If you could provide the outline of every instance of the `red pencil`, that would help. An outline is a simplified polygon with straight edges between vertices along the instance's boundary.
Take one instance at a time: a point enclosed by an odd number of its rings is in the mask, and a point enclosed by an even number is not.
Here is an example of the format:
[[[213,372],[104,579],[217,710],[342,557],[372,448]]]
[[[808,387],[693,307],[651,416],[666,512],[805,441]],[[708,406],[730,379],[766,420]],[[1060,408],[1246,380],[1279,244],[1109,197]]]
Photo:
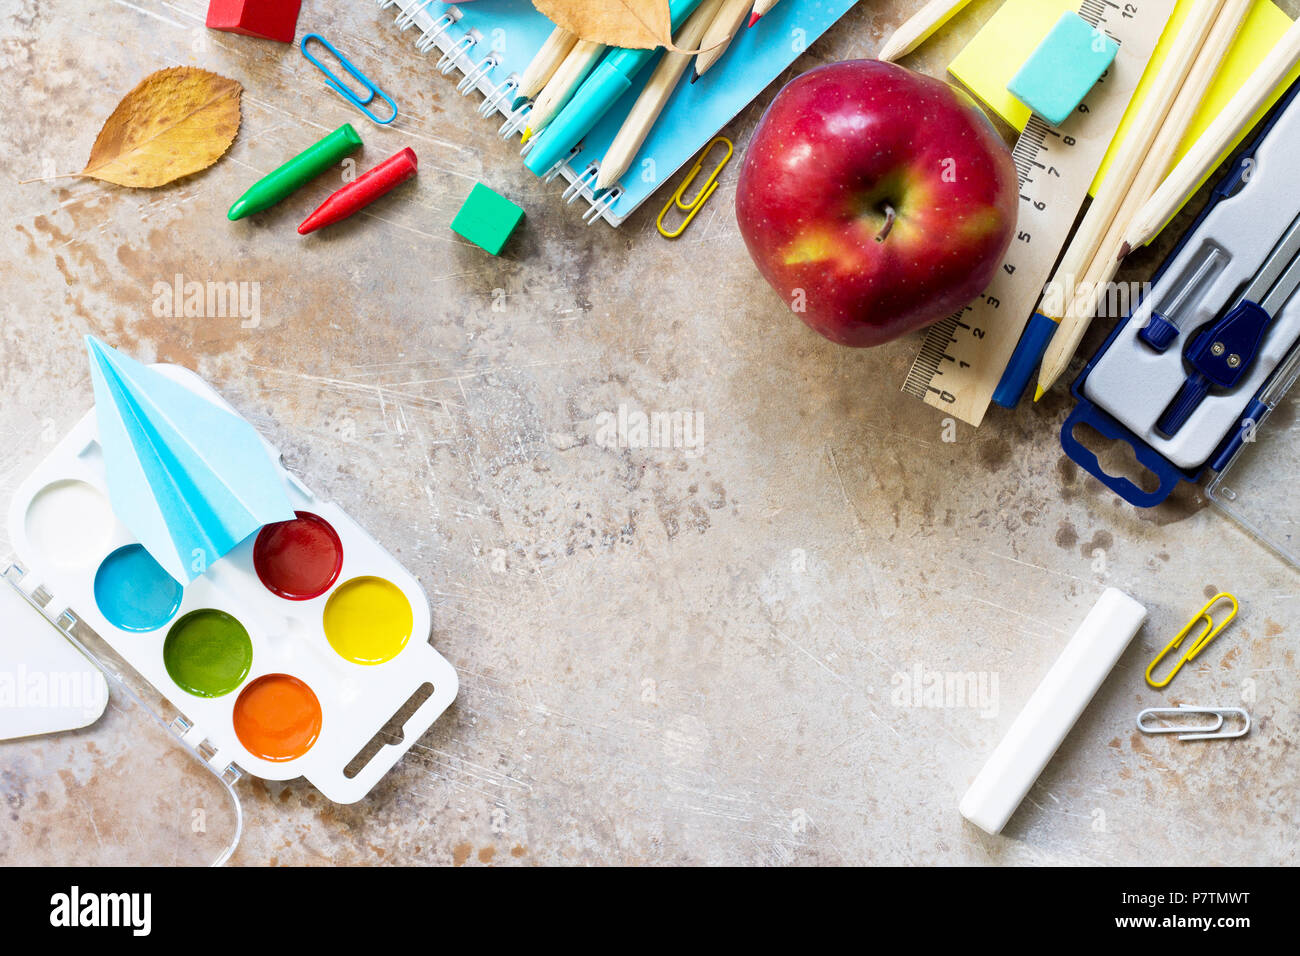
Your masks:
[[[320,228],[341,221],[417,174],[417,156],[410,148],[405,148],[330,195],[298,228],[299,234],[305,235]]]
[[[770,11],[776,4],[779,0],[756,0],[746,28],[752,28],[764,14]]]

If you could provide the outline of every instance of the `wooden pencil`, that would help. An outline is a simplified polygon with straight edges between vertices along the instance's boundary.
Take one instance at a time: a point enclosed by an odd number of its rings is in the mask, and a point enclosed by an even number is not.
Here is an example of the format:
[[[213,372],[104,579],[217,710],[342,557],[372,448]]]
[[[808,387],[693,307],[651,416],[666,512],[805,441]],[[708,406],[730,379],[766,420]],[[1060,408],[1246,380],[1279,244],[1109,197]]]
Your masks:
[[[906,21],[887,39],[877,58],[887,62],[893,62],[911,52],[928,38],[968,4],[971,0],[930,0],[921,10]]]
[[[1218,163],[1220,159],[1265,106],[1273,93],[1300,63],[1300,21],[1296,21],[1275,45],[1252,74],[1135,216],[1123,241],[1127,252],[1147,244],[1181,208]]]
[[[1066,320],[1053,338],[1052,344],[1068,364],[1097,310],[1103,293],[1118,271],[1125,234],[1130,221],[1129,217],[1155,190],[1169,168],[1199,109],[1209,86],[1236,38],[1254,0],[1225,0],[1225,4],[1196,58],[1187,78],[1122,204],[1066,310]]]
[[[1062,292],[1063,304],[1058,310],[1043,310],[1060,325],[1048,346],[1040,369],[1036,401],[1053,385],[1068,363],[1091,318],[1069,308],[1078,297],[1074,294],[1123,204],[1169,114],[1226,0],[1204,0],[1195,4],[1186,19],[1112,163],[1100,188],[1047,288]]]
[[[753,0],[724,0],[702,37],[698,48],[702,51],[696,56],[692,83],[699,79],[725,52],[731,40],[738,30]]]
[[[529,114],[522,142],[526,142],[535,133],[540,131],[563,107],[607,48],[602,44],[579,39],[538,95]]]
[[[692,58],[692,54],[666,51],[631,109],[600,163],[595,190],[611,187],[626,171],[645,140]],[[703,0],[700,6],[691,14],[674,39],[674,44],[681,50],[698,49],[701,38],[725,0]]]
[[[534,57],[522,75],[515,102],[515,107],[520,106],[520,101],[530,99],[537,95],[551,78],[578,41],[577,35],[561,27],[556,27]]]

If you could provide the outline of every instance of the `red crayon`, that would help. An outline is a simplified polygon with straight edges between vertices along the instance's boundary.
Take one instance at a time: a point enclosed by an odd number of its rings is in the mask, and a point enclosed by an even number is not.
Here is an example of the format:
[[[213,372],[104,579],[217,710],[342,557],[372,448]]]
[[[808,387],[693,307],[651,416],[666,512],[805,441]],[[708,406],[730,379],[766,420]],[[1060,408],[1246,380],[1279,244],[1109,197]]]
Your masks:
[[[341,221],[377,199],[417,174],[417,156],[410,148],[405,148],[330,195],[298,228],[299,234],[305,235],[320,228]]]

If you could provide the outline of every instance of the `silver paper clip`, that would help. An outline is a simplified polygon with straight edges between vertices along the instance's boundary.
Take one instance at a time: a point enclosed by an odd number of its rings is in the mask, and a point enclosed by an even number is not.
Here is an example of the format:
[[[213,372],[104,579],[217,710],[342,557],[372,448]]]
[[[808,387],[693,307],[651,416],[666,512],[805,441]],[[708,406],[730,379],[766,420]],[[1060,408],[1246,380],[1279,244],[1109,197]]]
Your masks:
[[[318,34],[311,33],[303,37],[300,45],[301,53],[326,76],[326,84],[378,125],[388,125],[395,120],[398,112],[395,102],[358,69],[330,43]],[[366,95],[362,98],[345,85],[333,72],[316,58],[308,49],[308,43],[311,39],[317,41],[336,58],[346,71],[362,85]],[[375,100],[376,95],[392,108],[392,115],[386,119],[379,118],[366,107]]]
[[[1219,708],[1183,704],[1173,708],[1149,708],[1140,712],[1137,719],[1137,728],[1145,734],[1177,734],[1180,741],[1227,739],[1245,736],[1251,728],[1250,715],[1242,708]],[[1193,715],[1214,716],[1214,723],[1194,725],[1153,726],[1146,723],[1146,718],[1167,719],[1176,719]],[[1226,718],[1238,718],[1243,723],[1239,730],[1224,730]]]

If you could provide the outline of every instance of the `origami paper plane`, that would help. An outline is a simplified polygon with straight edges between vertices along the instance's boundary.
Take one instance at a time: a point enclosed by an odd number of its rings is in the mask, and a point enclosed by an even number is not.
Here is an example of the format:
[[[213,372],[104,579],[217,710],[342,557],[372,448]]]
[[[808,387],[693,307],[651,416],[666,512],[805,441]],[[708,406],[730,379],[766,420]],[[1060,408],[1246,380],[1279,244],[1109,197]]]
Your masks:
[[[87,335],[99,433],[107,475],[108,492],[113,511],[152,556],[179,582],[186,585],[262,525],[295,518],[281,474],[255,429],[248,422],[165,376]]]

